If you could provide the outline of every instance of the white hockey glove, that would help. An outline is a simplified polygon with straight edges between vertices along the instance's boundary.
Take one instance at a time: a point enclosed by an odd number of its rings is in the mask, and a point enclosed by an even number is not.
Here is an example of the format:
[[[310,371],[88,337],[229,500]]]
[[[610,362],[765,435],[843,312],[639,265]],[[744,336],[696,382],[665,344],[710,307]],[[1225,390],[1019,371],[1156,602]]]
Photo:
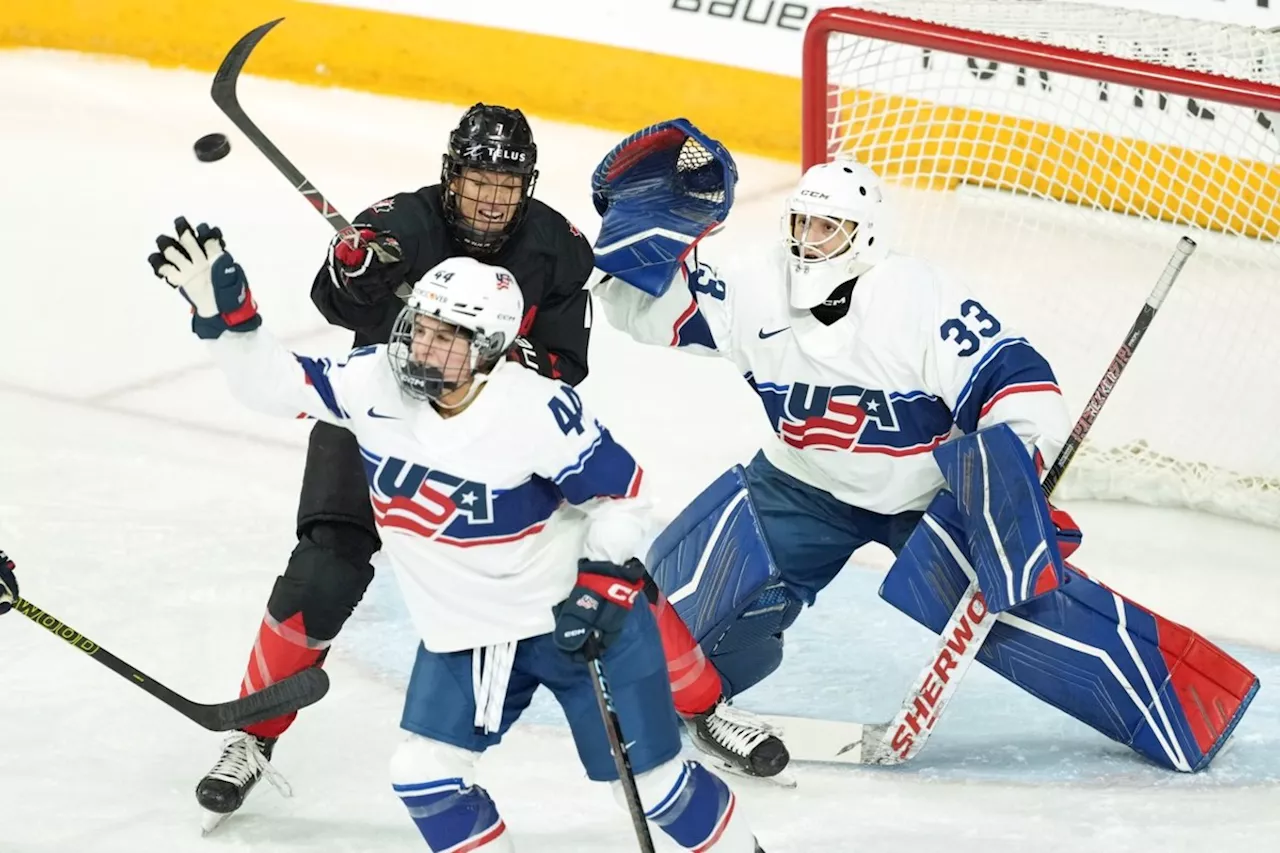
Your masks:
[[[176,238],[161,234],[156,241],[159,252],[151,254],[148,259],[154,273],[180,292],[193,308],[192,330],[201,339],[215,339],[228,329],[241,332],[259,328],[261,322],[244,273],[225,249],[220,229],[202,223],[194,231],[184,217],[175,220]]]

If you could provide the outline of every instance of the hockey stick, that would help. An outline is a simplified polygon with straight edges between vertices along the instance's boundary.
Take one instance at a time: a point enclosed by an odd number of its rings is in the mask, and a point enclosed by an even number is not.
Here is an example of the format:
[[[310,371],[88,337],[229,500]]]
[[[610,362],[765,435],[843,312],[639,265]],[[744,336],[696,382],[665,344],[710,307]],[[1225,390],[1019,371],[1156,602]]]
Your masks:
[[[342,239],[355,248],[362,243],[357,230],[292,163],[247,115],[238,100],[237,85],[239,77],[253,50],[270,31],[285,18],[278,18],[253,29],[239,40],[226,55],[216,73],[211,91],[213,101],[294,187],[330,224]],[[369,246],[381,261],[389,263],[398,260],[387,254],[384,247],[370,242]],[[412,290],[407,284],[400,284],[395,294],[402,299],[407,298]]]
[[[211,731],[233,731],[295,711],[319,701],[329,689],[329,678],[321,668],[312,667],[239,699],[212,705],[196,703],[178,694],[115,656],[75,629],[23,598],[17,598],[12,608],[70,644],[194,722]]]
[[[912,686],[893,720],[884,724],[839,723],[794,717],[761,715],[766,724],[785,732],[817,724],[802,735],[806,742],[794,744],[809,753],[808,760],[888,765],[909,761],[924,747],[932,730],[998,619],[986,609],[985,601],[962,554],[953,553],[972,580],[941,633],[937,649]],[[1049,498],[1087,435],[1164,300],[1197,245],[1189,237],[1182,237],[1062,448],[1041,482],[1045,497]],[[788,735],[789,750],[794,745]]]
[[[619,780],[623,790],[641,853],[654,853],[655,848],[638,790],[630,759],[623,737],[620,722],[613,704],[606,676],[600,656],[601,651],[594,635],[588,641],[585,650],[593,688],[597,703],[609,742]]]

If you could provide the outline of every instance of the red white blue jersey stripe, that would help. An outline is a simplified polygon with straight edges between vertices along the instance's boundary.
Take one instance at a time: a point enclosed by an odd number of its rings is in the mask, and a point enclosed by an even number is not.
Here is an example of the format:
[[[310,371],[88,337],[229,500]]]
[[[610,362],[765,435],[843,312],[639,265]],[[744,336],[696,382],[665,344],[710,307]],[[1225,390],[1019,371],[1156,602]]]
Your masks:
[[[264,328],[251,333],[222,335],[213,345],[216,357],[245,401],[265,411],[292,417],[297,411],[351,430],[357,439],[382,548],[373,561],[396,571],[410,612],[429,651],[446,652],[483,647],[545,634],[553,628],[552,607],[569,595],[580,557],[623,561],[635,555],[645,531],[648,503],[642,493],[643,473],[634,459],[589,411],[573,388],[506,361],[493,370],[479,394],[461,414],[444,418],[429,404],[404,397],[390,370],[383,347],[364,348],[341,360],[296,356],[283,348]],[[634,517],[617,524],[618,514]]]
[[[611,322],[640,341],[731,359],[758,396],[777,441],[764,447],[770,461],[785,472],[852,505],[884,514],[923,509],[944,483],[930,453],[953,436],[999,422],[1008,423],[1031,450],[1053,459],[1069,431],[1068,417],[1054,372],[1030,341],[1016,333],[1009,319],[923,260],[893,254],[856,280],[847,315],[828,326],[788,305],[785,259],[777,246],[765,252],[746,253],[722,268],[691,264],[663,296],[654,298],[614,278],[595,289]]]

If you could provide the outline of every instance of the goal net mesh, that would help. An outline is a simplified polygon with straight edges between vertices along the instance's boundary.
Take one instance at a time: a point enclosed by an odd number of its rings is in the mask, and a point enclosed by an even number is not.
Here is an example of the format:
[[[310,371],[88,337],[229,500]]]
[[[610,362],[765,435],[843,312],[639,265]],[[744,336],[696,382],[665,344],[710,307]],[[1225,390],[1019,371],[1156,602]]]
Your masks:
[[[818,13],[806,41],[806,163],[850,153],[877,170],[890,186],[892,246],[939,262],[989,298],[992,312],[1027,336],[1051,360],[1074,418],[1085,405],[1182,234],[1199,245],[1055,495],[1190,507],[1270,525],[1280,525],[1280,408],[1280,126],[1280,35],[1247,28],[1077,3],[908,1],[859,4]]]

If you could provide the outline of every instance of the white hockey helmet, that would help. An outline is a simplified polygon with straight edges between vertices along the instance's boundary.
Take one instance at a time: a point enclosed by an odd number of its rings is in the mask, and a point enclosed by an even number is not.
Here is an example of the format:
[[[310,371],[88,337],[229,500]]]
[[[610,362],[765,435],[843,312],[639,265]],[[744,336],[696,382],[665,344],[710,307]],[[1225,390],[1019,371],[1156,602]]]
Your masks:
[[[404,394],[419,400],[439,401],[441,396],[488,375],[504,363],[504,357],[518,335],[525,306],[522,293],[513,275],[503,267],[488,265],[468,256],[447,258],[426,273],[413,289],[395,322],[388,344],[388,356],[392,370]],[[471,398],[482,382],[476,381],[466,398],[451,405],[460,405]]]
[[[888,256],[887,241],[883,239],[884,195],[882,182],[872,169],[852,159],[835,159],[809,168],[787,199],[782,225],[787,254],[787,281],[790,304],[797,309],[811,309],[823,303],[838,286],[861,275]]]

